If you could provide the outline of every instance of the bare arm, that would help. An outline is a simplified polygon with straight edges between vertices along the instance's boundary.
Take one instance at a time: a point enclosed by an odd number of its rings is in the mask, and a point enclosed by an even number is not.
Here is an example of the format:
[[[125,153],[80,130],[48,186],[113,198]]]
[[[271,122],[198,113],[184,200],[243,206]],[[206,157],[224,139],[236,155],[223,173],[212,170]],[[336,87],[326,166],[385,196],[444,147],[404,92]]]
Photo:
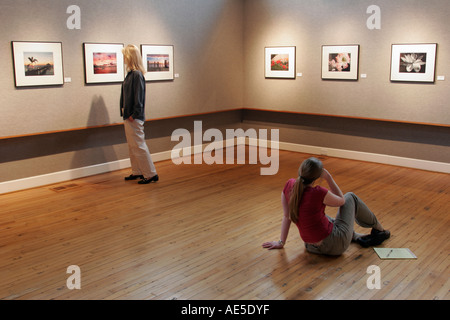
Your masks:
[[[290,226],[291,222],[289,215],[288,203],[282,191],[281,195],[281,199],[283,210],[283,217],[281,229],[280,241],[276,241],[266,242],[262,244],[263,248],[266,248],[270,250],[273,249],[279,249],[283,248],[288,236]]]
[[[324,199],[324,204],[331,207],[338,207],[342,206],[345,202],[345,199],[343,194],[339,187],[334,180],[330,173],[325,169],[323,169],[322,178],[326,180],[328,184],[330,190],[329,190]]]

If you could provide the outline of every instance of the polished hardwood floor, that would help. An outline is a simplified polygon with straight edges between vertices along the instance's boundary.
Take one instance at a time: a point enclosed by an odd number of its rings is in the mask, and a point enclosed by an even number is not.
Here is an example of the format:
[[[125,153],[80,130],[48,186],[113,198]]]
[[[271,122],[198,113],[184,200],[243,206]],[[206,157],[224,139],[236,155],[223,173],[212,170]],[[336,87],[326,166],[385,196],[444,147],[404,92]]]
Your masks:
[[[260,176],[260,165],[241,164],[225,165],[176,165],[169,161],[155,163],[161,180],[148,186],[122,180],[130,171],[123,170],[8,194],[1,195],[0,236],[0,299],[149,299],[250,300],[325,299],[449,299],[450,207],[450,175],[335,158],[320,157],[344,192],[352,191],[358,194],[376,214],[381,222],[393,234],[381,247],[408,247],[418,256],[417,260],[380,260],[372,248],[363,248],[354,242],[341,257],[329,257],[307,253],[295,226],[291,226],[285,249],[267,251],[260,246],[265,241],[279,239],[282,212],[280,199],[281,191],[287,179],[295,176],[300,162],[311,155],[281,151],[279,173],[272,176]],[[367,289],[367,267],[377,265],[381,272],[381,289]],[[72,275],[66,272],[70,264],[80,267],[81,289],[68,289],[66,280]],[[337,210],[329,209],[327,214],[334,216]]]

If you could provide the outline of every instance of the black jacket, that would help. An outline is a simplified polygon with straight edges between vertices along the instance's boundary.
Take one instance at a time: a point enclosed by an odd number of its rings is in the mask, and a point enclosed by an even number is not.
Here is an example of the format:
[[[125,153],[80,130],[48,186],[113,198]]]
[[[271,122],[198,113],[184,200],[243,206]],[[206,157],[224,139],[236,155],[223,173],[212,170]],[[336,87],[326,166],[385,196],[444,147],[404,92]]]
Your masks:
[[[138,70],[128,72],[128,73],[122,85],[121,93],[120,106],[120,112],[123,119],[128,119],[131,115],[135,119],[145,121],[145,108],[146,86],[144,75]]]

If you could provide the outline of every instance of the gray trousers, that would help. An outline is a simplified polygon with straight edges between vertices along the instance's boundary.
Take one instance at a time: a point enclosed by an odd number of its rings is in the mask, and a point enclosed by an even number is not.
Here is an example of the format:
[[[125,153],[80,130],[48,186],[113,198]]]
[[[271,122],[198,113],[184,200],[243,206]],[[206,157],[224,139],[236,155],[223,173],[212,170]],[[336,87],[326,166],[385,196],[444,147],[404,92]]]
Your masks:
[[[145,140],[144,127],[144,121],[136,119],[132,122],[127,119],[124,121],[124,125],[127,142],[128,143],[131,166],[133,175],[142,175],[146,178],[150,178],[156,175],[156,170],[153,162],[148,148]]]
[[[305,242],[306,251],[313,253],[329,255],[341,255],[349,246],[352,240],[354,232],[354,224],[355,222],[362,227],[367,228],[372,228],[377,226],[378,222],[377,218],[360,198],[353,193],[345,193],[345,204],[340,207],[335,219],[331,218],[327,216],[330,221],[335,223],[330,235],[322,241],[322,243],[318,246],[306,243]]]

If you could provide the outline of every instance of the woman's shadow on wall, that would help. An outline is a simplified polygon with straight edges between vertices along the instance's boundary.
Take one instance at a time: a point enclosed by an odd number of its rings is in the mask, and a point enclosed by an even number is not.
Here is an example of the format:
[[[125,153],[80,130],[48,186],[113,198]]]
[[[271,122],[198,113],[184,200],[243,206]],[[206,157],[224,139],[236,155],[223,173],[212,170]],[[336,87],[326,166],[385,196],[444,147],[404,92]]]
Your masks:
[[[92,100],[87,122],[87,129],[76,131],[76,135],[73,142],[78,146],[75,149],[71,164],[71,169],[81,168],[110,163],[119,159],[114,148],[114,144],[120,144],[126,142],[124,138],[123,130],[121,126],[107,126],[111,123],[104,99],[101,95],[95,95]]]

